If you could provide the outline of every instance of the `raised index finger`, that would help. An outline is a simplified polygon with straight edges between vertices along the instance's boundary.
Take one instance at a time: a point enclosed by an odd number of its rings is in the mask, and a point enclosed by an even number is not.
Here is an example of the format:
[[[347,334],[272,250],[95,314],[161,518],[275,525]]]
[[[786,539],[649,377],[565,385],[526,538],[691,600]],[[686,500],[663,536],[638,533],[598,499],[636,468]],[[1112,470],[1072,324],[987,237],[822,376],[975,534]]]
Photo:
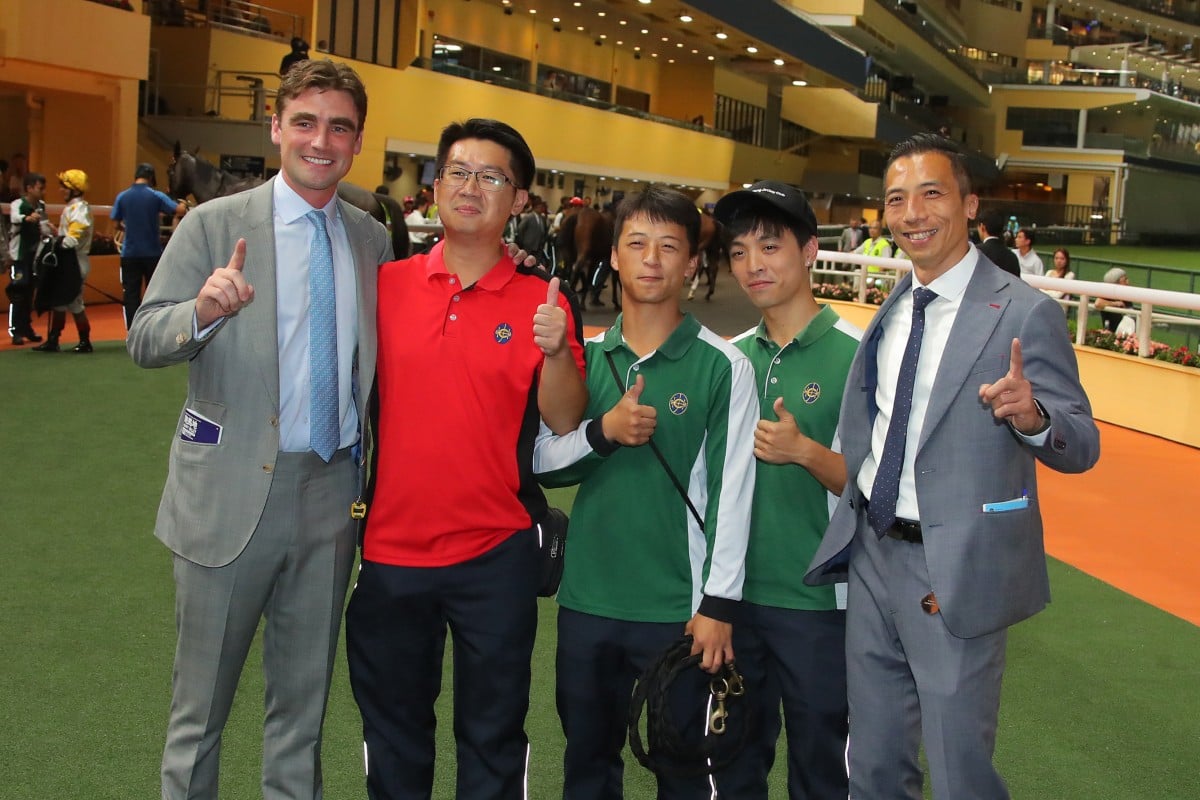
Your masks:
[[[1023,379],[1023,359],[1020,342],[1018,338],[1013,338],[1012,343],[1010,357],[1010,364],[1009,375],[1017,379]]]
[[[553,277],[549,282],[546,299],[546,304],[557,307],[558,303],[560,280],[558,277]]]
[[[239,238],[235,245],[233,253],[226,267],[233,270],[241,272],[244,266],[246,247],[246,242],[244,238]]]

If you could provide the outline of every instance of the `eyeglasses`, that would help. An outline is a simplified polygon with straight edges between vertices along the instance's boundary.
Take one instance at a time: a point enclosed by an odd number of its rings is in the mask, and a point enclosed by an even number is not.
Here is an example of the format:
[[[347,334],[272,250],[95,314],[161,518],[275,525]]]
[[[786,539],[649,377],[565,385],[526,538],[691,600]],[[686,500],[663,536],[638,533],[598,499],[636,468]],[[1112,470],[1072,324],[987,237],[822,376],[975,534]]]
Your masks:
[[[514,182],[503,173],[495,170],[485,170],[473,171],[454,166],[444,166],[440,172],[441,180],[447,184],[456,187],[465,185],[470,177],[474,176],[480,189],[491,192],[497,192],[502,190],[506,184]]]

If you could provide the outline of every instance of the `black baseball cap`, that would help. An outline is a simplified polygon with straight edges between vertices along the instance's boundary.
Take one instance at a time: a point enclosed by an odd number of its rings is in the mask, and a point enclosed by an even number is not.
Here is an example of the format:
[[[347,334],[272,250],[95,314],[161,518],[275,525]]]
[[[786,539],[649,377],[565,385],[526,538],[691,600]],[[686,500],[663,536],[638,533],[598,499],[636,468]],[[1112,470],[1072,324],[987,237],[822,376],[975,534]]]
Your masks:
[[[765,202],[777,208],[815,236],[819,232],[815,215],[803,191],[793,186],[777,181],[760,181],[752,184],[749,188],[732,192],[721,198],[716,204],[713,212],[716,219],[723,224],[727,224],[743,213],[746,209]]]

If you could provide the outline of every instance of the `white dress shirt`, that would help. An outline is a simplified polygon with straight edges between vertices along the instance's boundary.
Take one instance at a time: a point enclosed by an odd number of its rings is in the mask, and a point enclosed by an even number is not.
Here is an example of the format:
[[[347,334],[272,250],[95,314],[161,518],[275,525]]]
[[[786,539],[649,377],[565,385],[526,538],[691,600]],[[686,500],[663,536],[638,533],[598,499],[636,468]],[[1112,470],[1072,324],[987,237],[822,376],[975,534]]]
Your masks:
[[[313,208],[279,177],[274,180],[273,198],[277,297],[277,324],[280,402],[280,450],[287,452],[304,452],[310,450],[309,285],[308,262],[316,228],[305,216]],[[358,314],[356,278],[353,257],[335,196],[322,210],[326,215],[334,262],[339,394],[340,448],[351,446],[358,441],[359,423],[353,397],[352,369],[357,344]]]
[[[925,309],[926,322],[916,374],[896,511],[897,518],[920,520],[914,473],[915,458],[935,377],[967,286],[974,273],[978,259],[978,250],[972,245],[963,259],[925,287],[939,295]],[[881,323],[882,332],[877,351],[878,384],[874,393],[878,411],[872,428],[871,451],[859,471],[858,487],[869,498],[879,462],[882,456],[893,409],[901,362],[908,342],[913,313],[912,292],[919,284],[914,270],[911,286],[891,308]]]

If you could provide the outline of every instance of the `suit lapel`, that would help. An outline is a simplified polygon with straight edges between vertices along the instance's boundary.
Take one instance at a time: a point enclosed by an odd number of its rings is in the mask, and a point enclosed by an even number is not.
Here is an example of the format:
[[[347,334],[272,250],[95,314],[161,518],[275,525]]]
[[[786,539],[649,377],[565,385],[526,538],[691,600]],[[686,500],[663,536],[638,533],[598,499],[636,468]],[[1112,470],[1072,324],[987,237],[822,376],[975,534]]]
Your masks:
[[[255,291],[256,314],[248,315],[247,326],[248,346],[252,349],[263,380],[275,405],[280,403],[277,307],[277,272],[273,209],[273,179],[246,193],[246,204],[242,210],[242,219],[246,225],[245,236],[247,245],[246,276]]]
[[[863,335],[858,353],[848,376],[846,398],[846,403],[855,402],[854,414],[843,414],[843,419],[855,419],[854,424],[840,426],[840,434],[848,464],[856,470],[865,459],[870,447],[871,434],[876,412],[875,395],[878,384],[878,347],[882,332],[882,323],[894,304],[909,291],[911,284],[911,273],[907,273],[900,280],[873,317]],[[852,387],[857,388],[857,392],[848,391]]]
[[[371,249],[373,239],[368,230],[364,230],[368,218],[365,212],[339,199],[339,207],[344,220],[354,262],[356,281],[356,293],[358,308],[358,332],[354,371],[355,380],[354,395],[360,420],[364,419],[375,373],[377,347],[376,340],[376,303],[377,257]]]
[[[982,354],[1011,299],[1004,291],[1013,279],[1011,275],[981,262],[977,266],[964,294],[932,387],[918,448],[923,447],[944,418],[951,404],[960,393],[967,390],[973,398],[977,387],[964,387],[965,381]]]

